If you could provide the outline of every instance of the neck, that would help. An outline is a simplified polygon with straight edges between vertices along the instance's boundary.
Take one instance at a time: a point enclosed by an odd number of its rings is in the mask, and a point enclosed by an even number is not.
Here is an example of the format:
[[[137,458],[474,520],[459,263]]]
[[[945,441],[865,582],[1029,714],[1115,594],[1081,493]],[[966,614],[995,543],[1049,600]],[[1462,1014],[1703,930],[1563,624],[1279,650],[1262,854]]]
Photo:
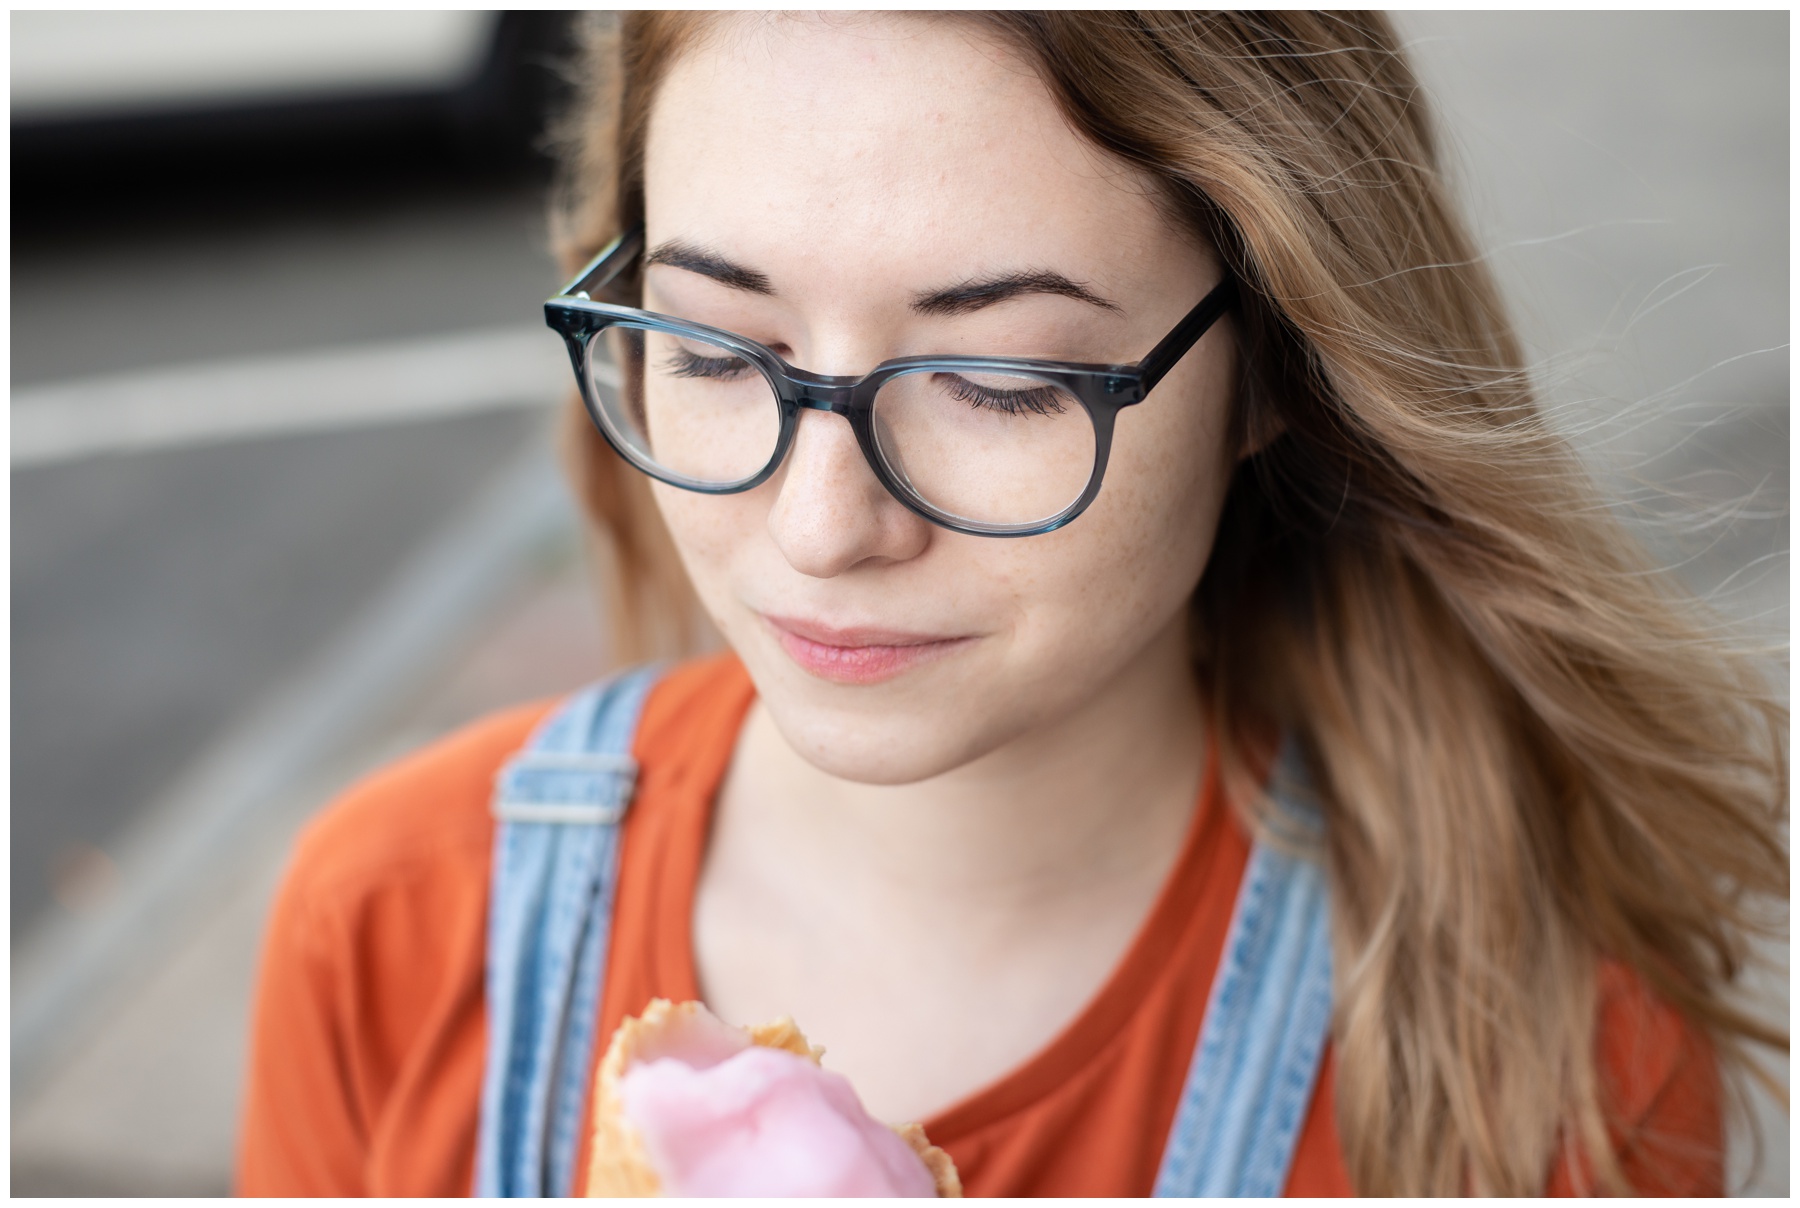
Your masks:
[[[766,853],[790,893],[840,902],[847,893],[874,908],[955,917],[967,926],[971,911],[995,919],[1065,915],[1123,882],[1157,884],[1174,861],[1197,798],[1206,745],[1203,710],[1189,662],[1180,617],[1076,710],[948,773],[907,785],[864,785],[825,774],[795,753],[759,705],[752,710],[721,797],[719,827]]]

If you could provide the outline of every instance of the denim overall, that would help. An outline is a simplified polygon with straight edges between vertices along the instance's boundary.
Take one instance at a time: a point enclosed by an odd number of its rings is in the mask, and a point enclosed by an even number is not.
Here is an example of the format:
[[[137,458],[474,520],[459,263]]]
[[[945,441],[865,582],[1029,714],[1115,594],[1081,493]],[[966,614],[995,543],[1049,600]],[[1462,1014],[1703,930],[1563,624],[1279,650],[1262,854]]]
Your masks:
[[[575,1187],[579,1129],[596,1058],[595,1030],[617,879],[620,825],[634,791],[636,767],[630,755],[639,713],[661,669],[643,667],[578,693],[556,711],[498,776],[494,809],[498,821],[491,886],[487,972],[488,1037],[473,1193],[479,1196],[567,1196]],[[1258,841],[1253,847],[1173,1127],[1165,1146],[1155,1196],[1279,1196],[1284,1188],[1330,1029],[1331,969],[1326,886],[1319,866]],[[1277,764],[1273,794],[1297,824],[1313,825],[1292,749]]]

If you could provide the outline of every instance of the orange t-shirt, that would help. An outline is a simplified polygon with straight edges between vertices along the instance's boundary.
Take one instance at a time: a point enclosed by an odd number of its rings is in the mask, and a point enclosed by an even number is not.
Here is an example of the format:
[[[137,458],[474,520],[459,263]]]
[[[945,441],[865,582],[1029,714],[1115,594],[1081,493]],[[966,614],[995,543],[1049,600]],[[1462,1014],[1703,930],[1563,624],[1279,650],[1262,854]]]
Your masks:
[[[485,1040],[483,990],[493,777],[553,705],[543,701],[492,716],[366,779],[322,814],[303,835],[271,918],[262,962],[238,1173],[238,1191],[251,1195],[466,1195],[471,1187]],[[1047,1047],[1005,1077],[923,1122],[929,1136],[953,1155],[970,1195],[1148,1195],[1179,1098],[1250,846],[1210,774],[1179,860],[1124,959],[1086,1007]],[[699,999],[689,925],[714,800],[754,691],[739,662],[726,656],[679,667],[651,692],[635,741],[639,790],[625,824],[618,893],[598,1037],[654,998]],[[1689,1029],[1623,972],[1609,966],[1603,975],[1599,1057],[1612,1092],[1628,1176],[1643,1192],[1722,1193],[1720,1092],[1715,1065]],[[1287,1186],[1288,1195],[1350,1195],[1332,1110],[1333,1065],[1328,1051]],[[1567,1191],[1567,1171],[1556,1172],[1549,1190]]]

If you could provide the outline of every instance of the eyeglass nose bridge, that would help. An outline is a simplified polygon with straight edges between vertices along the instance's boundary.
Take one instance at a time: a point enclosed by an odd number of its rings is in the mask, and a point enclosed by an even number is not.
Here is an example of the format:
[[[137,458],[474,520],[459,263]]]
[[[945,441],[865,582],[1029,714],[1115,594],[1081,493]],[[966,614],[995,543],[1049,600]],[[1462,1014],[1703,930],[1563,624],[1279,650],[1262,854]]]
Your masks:
[[[851,413],[853,401],[860,378],[850,377],[830,377],[823,375],[802,375],[790,373],[787,378],[800,408],[831,412],[848,417]]]

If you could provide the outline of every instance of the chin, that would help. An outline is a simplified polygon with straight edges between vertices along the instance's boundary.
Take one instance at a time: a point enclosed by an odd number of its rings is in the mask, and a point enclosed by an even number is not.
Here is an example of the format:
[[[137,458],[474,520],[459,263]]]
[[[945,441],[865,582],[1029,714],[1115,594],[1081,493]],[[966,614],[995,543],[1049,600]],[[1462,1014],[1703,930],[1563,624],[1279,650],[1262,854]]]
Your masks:
[[[992,733],[991,721],[978,731],[967,724],[966,709],[898,709],[890,711],[855,711],[793,700],[778,692],[761,696],[764,708],[790,747],[808,763],[831,776],[856,783],[891,786],[915,783],[942,775],[975,760],[1004,741]]]

